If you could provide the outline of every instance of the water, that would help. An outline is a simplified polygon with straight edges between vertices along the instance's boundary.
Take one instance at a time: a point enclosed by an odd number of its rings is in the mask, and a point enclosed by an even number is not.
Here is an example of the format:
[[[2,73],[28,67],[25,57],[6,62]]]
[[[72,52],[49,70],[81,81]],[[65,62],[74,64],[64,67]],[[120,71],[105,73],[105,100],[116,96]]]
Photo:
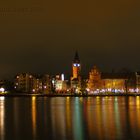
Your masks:
[[[52,98],[44,97],[0,97],[0,140],[62,140],[126,140],[135,140],[140,139],[140,97],[138,96],[136,97],[50,97]]]

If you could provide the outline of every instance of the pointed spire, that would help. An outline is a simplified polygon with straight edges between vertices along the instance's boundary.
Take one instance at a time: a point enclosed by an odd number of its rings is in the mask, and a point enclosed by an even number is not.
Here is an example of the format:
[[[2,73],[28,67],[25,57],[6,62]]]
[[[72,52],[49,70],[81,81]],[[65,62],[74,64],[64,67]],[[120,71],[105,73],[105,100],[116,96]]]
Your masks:
[[[80,61],[79,56],[77,51],[76,51],[74,59],[74,62],[79,63],[80,63]]]

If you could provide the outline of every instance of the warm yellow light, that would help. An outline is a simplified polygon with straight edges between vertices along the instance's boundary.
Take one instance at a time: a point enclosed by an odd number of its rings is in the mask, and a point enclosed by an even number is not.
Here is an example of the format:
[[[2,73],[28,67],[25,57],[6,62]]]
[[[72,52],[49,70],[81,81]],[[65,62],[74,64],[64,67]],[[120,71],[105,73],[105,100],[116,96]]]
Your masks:
[[[32,100],[36,100],[36,97],[34,96],[33,95]]]

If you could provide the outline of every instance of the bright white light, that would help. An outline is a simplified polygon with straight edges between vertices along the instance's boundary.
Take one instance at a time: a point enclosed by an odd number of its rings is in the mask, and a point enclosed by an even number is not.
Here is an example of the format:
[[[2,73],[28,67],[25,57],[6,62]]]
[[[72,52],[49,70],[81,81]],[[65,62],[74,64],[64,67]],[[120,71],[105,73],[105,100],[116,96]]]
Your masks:
[[[52,84],[54,85],[55,81],[56,80],[52,80]]]
[[[61,75],[61,80],[64,81],[64,74]]]
[[[100,92],[104,93],[105,91],[105,89],[102,89]]]
[[[129,89],[129,92],[134,93],[136,91],[133,89]]]
[[[0,88],[0,92],[4,92],[6,90],[4,88]]]
[[[111,92],[113,90],[110,88],[108,88],[108,91]]]
[[[76,67],[80,67],[80,64],[74,63],[73,65]]]
[[[91,90],[88,88],[86,88],[87,92],[89,92]]]
[[[139,91],[138,87],[136,90],[137,94]]]
[[[4,101],[5,97],[1,96],[3,97],[0,97],[0,101]]]
[[[118,93],[120,91],[117,89],[115,89],[115,93]]]

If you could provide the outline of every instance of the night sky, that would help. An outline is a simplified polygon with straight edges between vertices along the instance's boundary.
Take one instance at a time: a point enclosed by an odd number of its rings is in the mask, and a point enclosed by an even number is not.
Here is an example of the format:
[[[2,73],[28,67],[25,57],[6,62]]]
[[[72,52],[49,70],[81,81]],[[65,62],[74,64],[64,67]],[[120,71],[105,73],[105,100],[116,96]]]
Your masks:
[[[76,50],[78,50],[81,61],[83,74],[87,74],[94,64],[99,67],[101,71],[110,71],[114,69],[118,70],[125,67],[135,71],[140,70],[140,0],[84,0],[44,0],[26,0],[22,1],[16,0],[2,0],[0,3],[0,65],[0,78],[6,78],[11,77],[20,72],[46,73],[50,74],[61,73],[71,74],[71,64]]]

